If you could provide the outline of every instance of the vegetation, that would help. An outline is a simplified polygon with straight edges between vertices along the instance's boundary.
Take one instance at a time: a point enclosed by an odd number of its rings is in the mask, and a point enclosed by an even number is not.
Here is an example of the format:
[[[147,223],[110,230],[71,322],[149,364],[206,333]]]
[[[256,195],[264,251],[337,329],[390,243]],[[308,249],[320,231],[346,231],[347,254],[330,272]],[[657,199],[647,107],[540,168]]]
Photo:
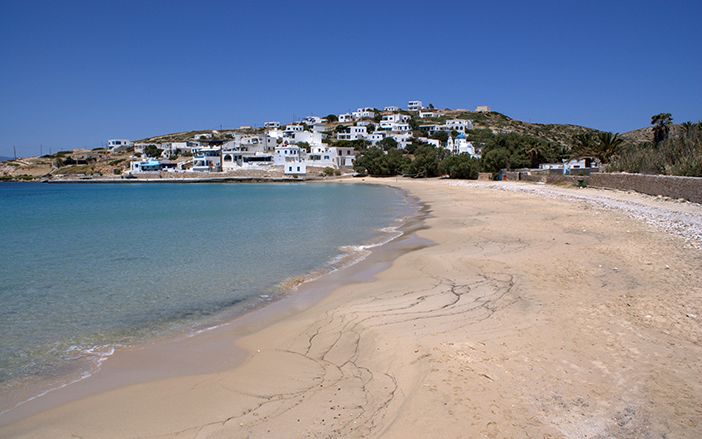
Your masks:
[[[442,175],[441,168],[441,162],[450,155],[450,152],[444,148],[437,148],[432,145],[425,144],[417,147],[414,153],[414,159],[405,168],[405,173],[414,177],[436,177]]]
[[[341,175],[341,171],[338,169],[337,169],[330,167],[325,167],[322,172],[323,175],[326,176],[337,176]]]
[[[370,148],[358,156],[354,164],[354,168],[359,174],[383,177],[399,175],[405,175],[418,178],[435,177],[446,175],[450,178],[477,179],[480,167],[480,160],[470,158],[468,155],[451,155],[445,148],[437,148],[432,145],[424,143],[416,145],[413,153],[393,148],[386,151],[378,147]]]
[[[514,133],[492,136],[483,146],[481,164],[482,169],[487,172],[497,172],[502,169],[529,168],[536,168],[542,163],[557,161],[564,156],[564,151],[556,145],[534,137]]]
[[[446,158],[440,163],[440,172],[449,176],[449,178],[456,179],[478,179],[480,168],[480,160],[472,158],[466,154],[461,154],[459,155],[453,155]]]
[[[162,150],[157,147],[154,145],[147,145],[144,149],[144,154],[148,157],[160,157]]]
[[[597,158],[603,164],[609,163],[612,159],[618,155],[623,145],[624,141],[619,134],[615,134],[608,132],[600,132],[595,135],[591,133],[584,133],[577,136],[577,145],[572,149],[571,157],[577,157],[588,156]]]
[[[354,170],[360,174],[365,175],[378,176],[382,177],[391,176],[402,174],[404,170],[410,162],[410,158],[401,151],[397,149],[393,149],[386,152],[378,148],[369,148],[357,158],[354,163]]]
[[[657,132],[655,127],[667,120],[672,120],[669,114],[664,113],[662,118],[657,115],[652,118],[654,128],[652,142],[641,144],[632,144],[625,146],[606,168],[607,172],[624,172],[702,177],[702,122],[694,123],[689,122],[682,124],[675,135],[670,135],[670,127],[662,128]]]
[[[673,120],[671,113],[661,113],[651,117],[651,125],[653,125],[653,131],[654,135],[653,142],[657,145],[667,139],[669,135],[670,129]]]
[[[333,114],[329,114],[324,118],[329,122],[337,122],[338,120],[338,119],[337,115]]]

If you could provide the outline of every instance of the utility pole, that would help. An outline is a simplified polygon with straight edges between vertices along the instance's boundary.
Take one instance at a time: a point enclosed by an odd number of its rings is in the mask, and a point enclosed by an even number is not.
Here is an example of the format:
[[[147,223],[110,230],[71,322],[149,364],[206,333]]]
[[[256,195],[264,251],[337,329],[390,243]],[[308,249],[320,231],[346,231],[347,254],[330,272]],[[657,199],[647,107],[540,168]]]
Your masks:
[[[16,146],[13,145],[14,159],[15,160],[17,160]]]
[[[43,144],[40,144],[40,157],[43,156]]]

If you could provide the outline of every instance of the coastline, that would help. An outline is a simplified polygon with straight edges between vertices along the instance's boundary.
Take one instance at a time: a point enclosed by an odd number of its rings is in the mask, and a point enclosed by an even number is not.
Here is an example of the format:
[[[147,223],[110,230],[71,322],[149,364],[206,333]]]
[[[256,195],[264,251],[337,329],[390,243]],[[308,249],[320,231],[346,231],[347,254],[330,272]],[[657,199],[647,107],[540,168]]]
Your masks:
[[[238,365],[251,353],[230,345],[240,337],[286,317],[292,313],[309,307],[320,300],[331,290],[351,281],[365,282],[399,253],[418,245],[412,234],[422,223],[427,214],[425,206],[408,192],[398,188],[390,188],[407,201],[407,214],[395,219],[394,223],[379,230],[371,240],[339,248],[336,256],[311,272],[303,273],[281,281],[279,290],[266,299],[250,303],[244,307],[236,306],[220,311],[215,324],[193,328],[187,332],[158,336],[133,345],[112,347],[111,352],[96,359],[96,364],[88,365],[92,370],[77,370],[81,375],[61,377],[57,380],[38,380],[17,396],[11,396],[14,407],[0,411],[0,427],[66,403],[124,386],[173,377],[204,373],[211,373]],[[184,357],[207,354],[207,364],[191,361]],[[338,179],[314,181],[320,183],[338,183]],[[169,181],[157,180],[152,183],[170,183]],[[216,349],[226,347],[224,355]],[[312,183],[313,181],[296,181],[296,183]],[[203,181],[187,183],[208,183]]]
[[[432,215],[414,232],[405,249],[383,262],[366,259],[373,272],[347,277],[309,306],[292,305],[284,317],[259,326],[248,322],[248,334],[219,346],[233,352],[242,348],[248,353],[242,362],[215,372],[179,376],[122,387],[69,403],[1,428],[2,437],[135,437],[359,436],[416,437],[540,436],[567,437],[638,437],[645,432],[654,436],[697,437],[702,433],[701,331],[699,321],[702,289],[694,283],[702,264],[700,251],[621,212],[561,199],[546,199],[523,193],[453,185],[437,180],[369,180],[360,182],[403,187],[428,205]]]

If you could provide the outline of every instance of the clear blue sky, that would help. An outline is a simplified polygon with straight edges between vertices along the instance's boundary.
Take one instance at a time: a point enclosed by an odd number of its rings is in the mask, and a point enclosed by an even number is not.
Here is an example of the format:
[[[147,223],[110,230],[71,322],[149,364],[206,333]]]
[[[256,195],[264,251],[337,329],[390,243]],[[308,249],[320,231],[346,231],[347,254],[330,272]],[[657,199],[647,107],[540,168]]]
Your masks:
[[[43,150],[103,144],[107,138],[136,138],[176,131],[259,124],[266,120],[288,121],[294,116],[344,112],[360,106],[406,105],[408,99],[421,99],[438,107],[467,108],[483,103],[514,118],[535,122],[571,123],[620,132],[647,125],[651,114],[670,111],[676,121],[702,119],[702,1],[454,1],[317,2],[211,1],[62,1],[0,0],[0,155],[11,155],[13,144],[23,156]]]

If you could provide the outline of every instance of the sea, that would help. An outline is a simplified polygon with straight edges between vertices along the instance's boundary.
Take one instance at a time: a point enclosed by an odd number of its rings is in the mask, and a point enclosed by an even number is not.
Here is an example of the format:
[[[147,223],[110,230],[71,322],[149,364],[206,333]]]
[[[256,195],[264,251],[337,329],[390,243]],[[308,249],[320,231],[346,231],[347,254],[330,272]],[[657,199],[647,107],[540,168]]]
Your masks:
[[[416,206],[402,191],[383,186],[351,184],[68,184],[0,183],[0,397],[38,380],[64,384],[89,377],[118,349],[163,336],[193,333],[217,325],[234,314],[265,305],[292,291],[299,284],[363,259],[370,249],[398,237],[403,220],[416,212]]]

